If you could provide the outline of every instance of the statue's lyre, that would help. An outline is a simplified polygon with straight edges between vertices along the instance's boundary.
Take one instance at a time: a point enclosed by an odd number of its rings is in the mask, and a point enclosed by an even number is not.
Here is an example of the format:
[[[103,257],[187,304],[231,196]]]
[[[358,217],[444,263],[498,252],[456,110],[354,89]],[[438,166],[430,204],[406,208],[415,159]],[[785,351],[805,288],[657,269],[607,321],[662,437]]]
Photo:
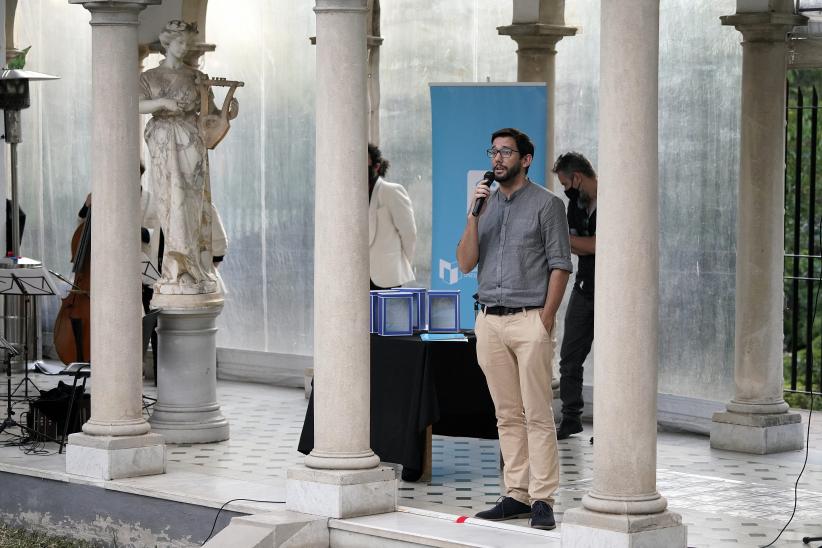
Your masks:
[[[204,142],[208,149],[214,149],[226,135],[230,127],[229,118],[229,108],[236,88],[244,86],[244,82],[228,80],[224,78],[197,78],[195,83],[199,86],[201,111],[198,121],[199,130]],[[211,103],[209,94],[212,86],[229,87],[219,114],[211,114],[208,107]]]

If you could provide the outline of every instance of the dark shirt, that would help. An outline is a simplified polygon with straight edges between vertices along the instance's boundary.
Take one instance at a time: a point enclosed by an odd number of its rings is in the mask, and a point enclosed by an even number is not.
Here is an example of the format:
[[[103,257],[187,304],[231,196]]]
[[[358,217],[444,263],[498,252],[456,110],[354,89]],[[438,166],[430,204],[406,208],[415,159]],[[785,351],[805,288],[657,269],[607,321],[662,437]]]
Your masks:
[[[10,199],[6,199],[6,255],[9,256],[12,252],[12,203]],[[21,242],[25,224],[26,216],[22,209],[18,206],[19,224],[18,222],[19,230],[19,235]]]
[[[578,201],[571,201],[568,206],[567,218],[571,235],[581,236],[586,237],[595,236],[596,230],[596,208],[589,216],[587,212],[587,204],[581,206]],[[595,254],[578,256],[578,268],[575,279],[574,288],[587,294],[594,294],[595,267]]]
[[[544,306],[550,273],[554,268],[572,272],[568,226],[563,203],[557,196],[540,186],[530,181],[508,198],[499,189],[490,195],[486,210],[479,219],[478,301],[484,305],[512,307]]]

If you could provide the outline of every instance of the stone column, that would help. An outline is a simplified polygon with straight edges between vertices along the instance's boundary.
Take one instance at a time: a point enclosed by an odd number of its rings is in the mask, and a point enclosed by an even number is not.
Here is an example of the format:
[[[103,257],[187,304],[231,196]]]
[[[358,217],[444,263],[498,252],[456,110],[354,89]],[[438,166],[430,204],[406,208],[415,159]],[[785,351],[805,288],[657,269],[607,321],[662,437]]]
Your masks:
[[[81,4],[91,12],[92,42],[92,91],[93,119],[91,152],[93,196],[91,278],[91,330],[92,378],[91,419],[84,425],[82,433],[70,435],[66,461],[67,472],[102,479],[111,479],[161,473],[165,471],[164,443],[161,436],[149,433],[149,424],[142,418],[141,305],[139,266],[139,196],[138,57],[137,25],[139,12],[149,4],[157,4],[160,0],[98,1],[69,0],[74,4]]]
[[[380,119],[379,115],[380,99],[380,47],[384,41],[380,34],[380,0],[367,0],[367,46],[368,126],[368,142],[379,146],[380,138]]]
[[[602,3],[599,147],[600,180],[609,182],[599,187],[598,212],[595,323],[598,350],[595,354],[594,385],[607,388],[594,391],[594,434],[596,439],[592,490],[583,498],[583,507],[566,511],[562,528],[562,545],[571,547],[634,546],[686,547],[686,530],[679,515],[666,510],[667,502],[656,490],[656,474],[659,269],[658,172],[658,106],[659,0],[627,0]]]
[[[367,187],[349,182],[362,180],[367,170],[366,0],[316,0],[316,156],[314,286],[314,449],[305,461],[307,468],[291,469],[288,474],[287,509],[335,517],[344,517],[390,511],[396,507],[396,481],[392,469],[379,467],[379,459],[370,448],[370,381],[369,300]]]
[[[545,170],[544,179],[548,188],[554,190],[554,177],[550,170],[555,159],[554,144],[555,112],[555,75],[556,45],[563,37],[575,35],[578,29],[565,25],[564,14],[564,0],[514,0],[514,13],[512,25],[497,28],[499,35],[509,35],[517,44],[517,82],[546,82],[548,89],[548,118],[546,128]]]
[[[733,26],[742,33],[742,85],[740,162],[737,223],[735,360],[734,366],[735,394],[726,411],[714,413],[711,431],[711,447],[759,454],[802,449],[804,437],[800,414],[788,412],[788,406],[783,398],[783,314],[785,99],[785,84],[787,61],[787,33],[795,26],[802,25],[806,17],[794,15],[789,1],[780,11],[745,13],[722,17],[722,24]]]
[[[564,15],[564,0],[514,0],[514,9],[512,25],[497,28],[499,35],[509,35],[517,44],[517,82],[543,82],[547,83],[548,93],[545,150],[545,170],[543,177],[547,188],[556,191],[555,178],[551,171],[555,157],[554,139],[555,131],[555,77],[556,45],[563,37],[576,35],[578,28],[565,26]],[[554,352],[552,388],[554,392],[554,414],[558,421],[561,417],[561,401],[559,397],[559,351]],[[565,309],[564,305],[562,311],[557,315],[561,322]]]

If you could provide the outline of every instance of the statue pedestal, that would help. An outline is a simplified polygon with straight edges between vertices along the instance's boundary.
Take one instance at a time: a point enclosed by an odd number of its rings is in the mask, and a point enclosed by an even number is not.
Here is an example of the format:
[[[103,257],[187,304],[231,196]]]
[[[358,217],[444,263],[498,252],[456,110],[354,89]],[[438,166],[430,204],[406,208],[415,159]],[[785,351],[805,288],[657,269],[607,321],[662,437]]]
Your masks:
[[[156,295],[151,305],[161,309],[158,322],[158,399],[149,422],[153,432],[162,434],[167,443],[207,443],[229,439],[229,423],[222,415],[216,395],[216,319],[223,307],[222,293],[197,295]]]

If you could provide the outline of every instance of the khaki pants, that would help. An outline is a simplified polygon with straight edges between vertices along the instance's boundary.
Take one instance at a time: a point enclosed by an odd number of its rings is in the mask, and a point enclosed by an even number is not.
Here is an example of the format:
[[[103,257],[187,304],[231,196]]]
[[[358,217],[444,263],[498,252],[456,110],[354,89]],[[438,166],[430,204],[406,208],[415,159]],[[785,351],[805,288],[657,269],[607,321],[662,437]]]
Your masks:
[[[499,316],[481,313],[477,316],[475,328],[478,362],[484,373],[495,406],[501,451],[504,461],[504,479],[506,495],[526,504],[543,501],[553,506],[553,495],[559,485],[559,470],[556,431],[552,408],[552,363],[554,348],[553,336],[547,333],[540,318],[541,309],[531,309],[516,314]]]

